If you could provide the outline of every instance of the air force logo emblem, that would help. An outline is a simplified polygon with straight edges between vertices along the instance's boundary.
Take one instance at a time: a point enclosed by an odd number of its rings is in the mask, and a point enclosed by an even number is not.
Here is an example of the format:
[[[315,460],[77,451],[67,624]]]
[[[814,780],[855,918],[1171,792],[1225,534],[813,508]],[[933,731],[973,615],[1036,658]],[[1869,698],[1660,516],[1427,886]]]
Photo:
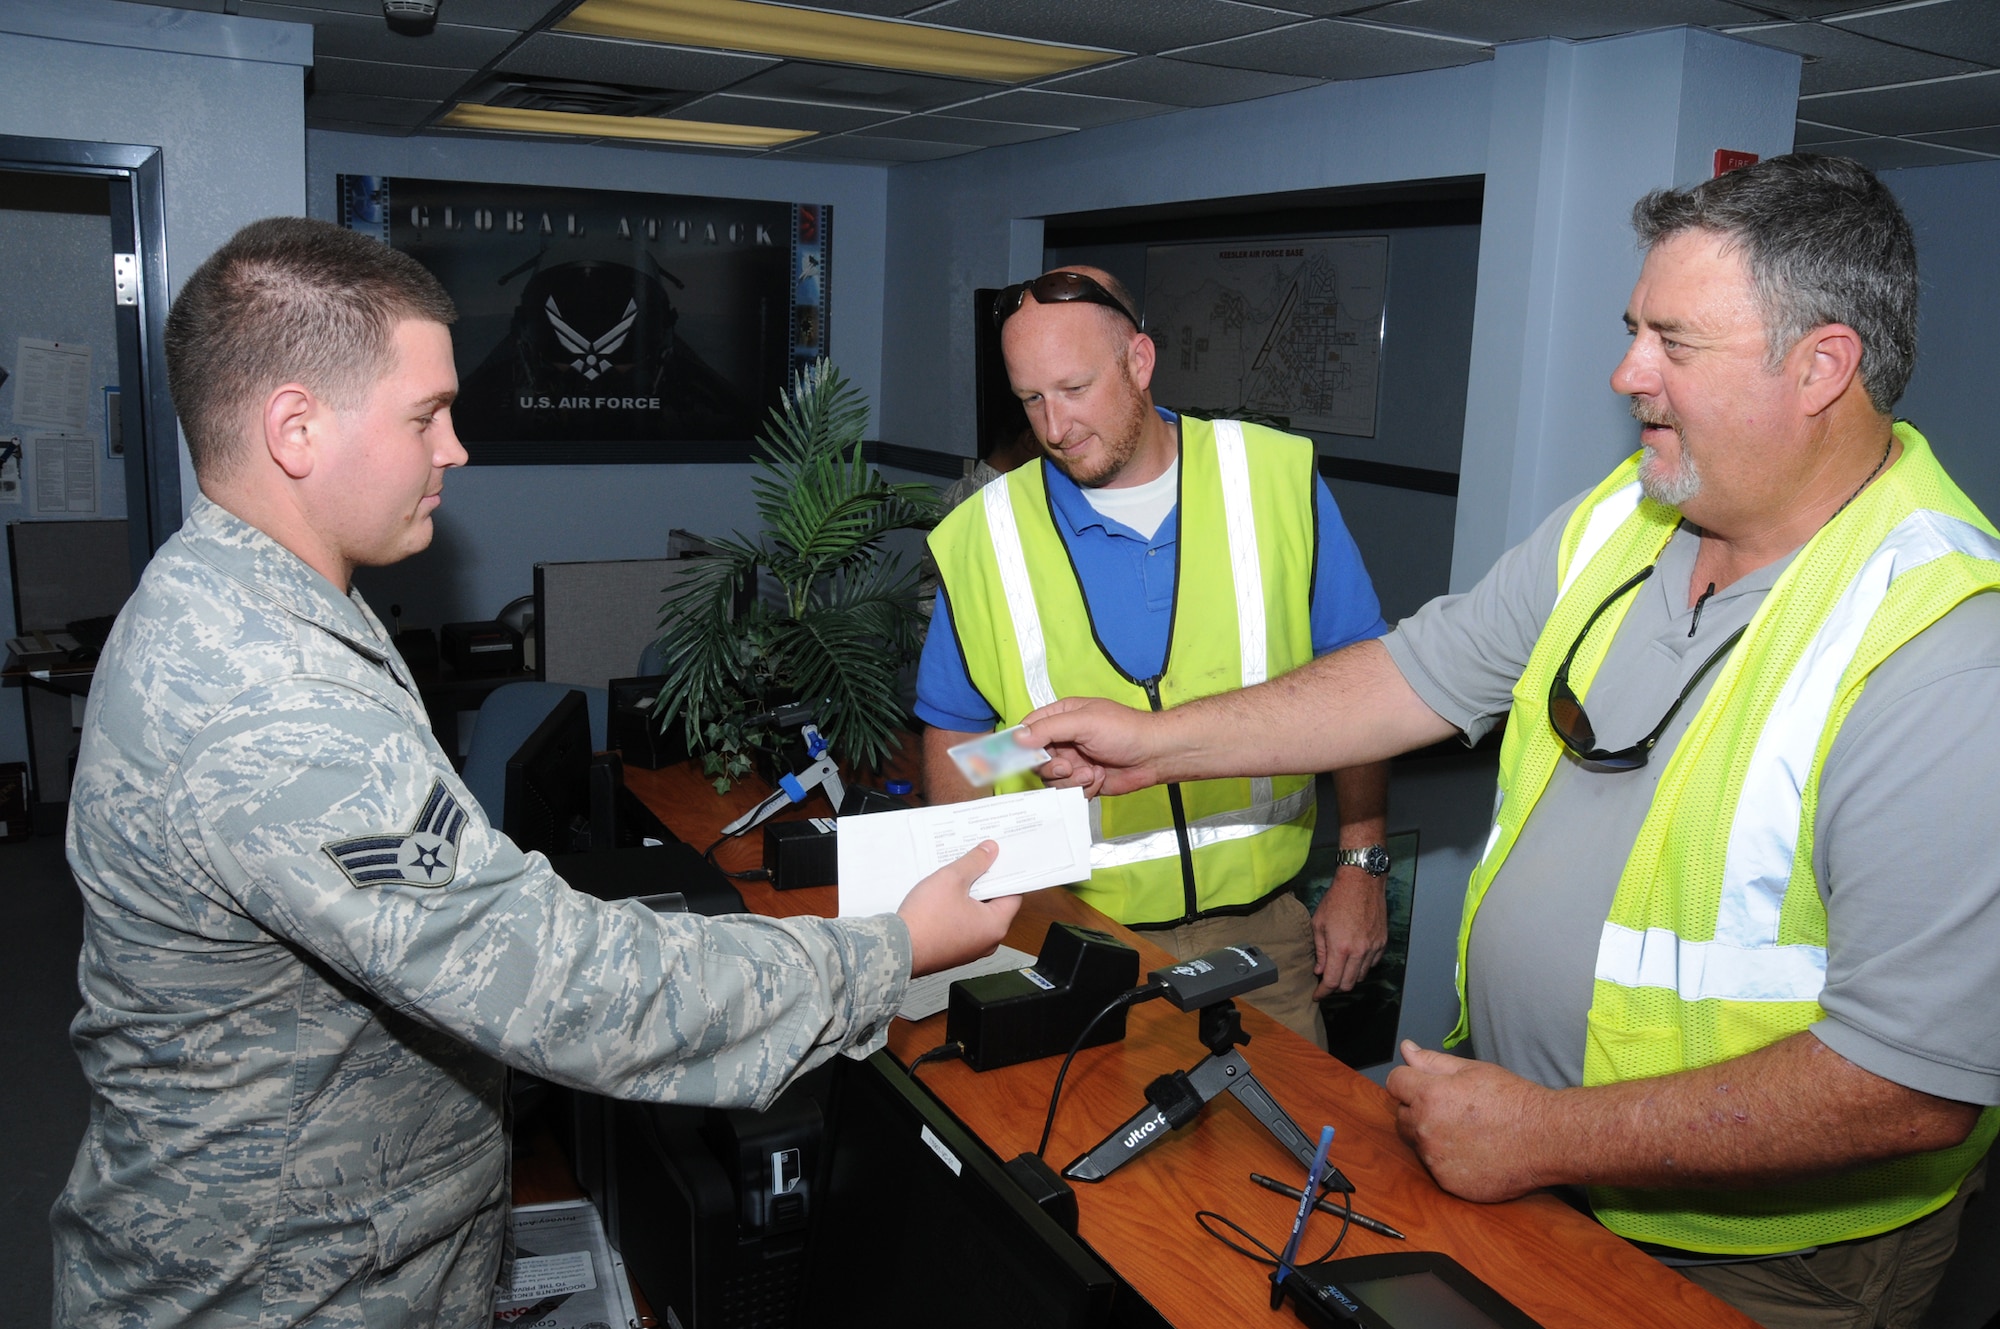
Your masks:
[[[448,884],[455,878],[458,843],[467,821],[466,811],[440,780],[435,780],[413,828],[406,833],[365,836],[328,844],[322,847],[357,888],[386,885],[438,888]]]
[[[550,296],[545,303],[545,314],[562,347],[577,357],[570,366],[591,381],[614,367],[609,357],[622,347],[638,318],[637,300],[630,300],[620,321],[601,336],[591,339],[571,326],[562,317],[554,297]]]

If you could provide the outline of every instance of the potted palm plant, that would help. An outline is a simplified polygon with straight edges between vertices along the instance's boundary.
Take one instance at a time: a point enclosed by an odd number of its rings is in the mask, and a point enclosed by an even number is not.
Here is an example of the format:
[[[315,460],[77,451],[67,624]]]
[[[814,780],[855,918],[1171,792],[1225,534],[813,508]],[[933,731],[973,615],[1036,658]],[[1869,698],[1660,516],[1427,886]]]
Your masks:
[[[900,529],[928,529],[937,519],[936,494],[928,484],[890,484],[861,454],[868,414],[865,401],[830,362],[823,359],[797,375],[769,416],[752,485],[763,529],[759,536],[714,540],[720,554],[700,561],[670,589],[662,608],[660,650],[665,681],[653,709],[662,730],[677,721],[720,793],[749,771],[760,752],[775,759],[784,737],[771,726],[745,723],[782,702],[805,699],[816,703],[820,728],[841,761],[878,770],[899,746],[905,722],[898,675],[918,647],[917,571],[884,547],[884,537]]]

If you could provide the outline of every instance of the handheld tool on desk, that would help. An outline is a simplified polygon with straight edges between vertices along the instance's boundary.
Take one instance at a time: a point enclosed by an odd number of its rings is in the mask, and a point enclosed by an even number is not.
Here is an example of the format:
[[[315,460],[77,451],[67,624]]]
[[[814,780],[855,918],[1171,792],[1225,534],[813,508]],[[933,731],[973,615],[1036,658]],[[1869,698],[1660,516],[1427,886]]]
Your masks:
[[[1405,1234],[1381,1221],[1342,1206],[1337,1206],[1322,1196],[1314,1205],[1318,1210],[1343,1219],[1355,1225],[1384,1236],[1400,1240],[1407,1239]],[[1302,1193],[1296,1188],[1254,1171],[1249,1177],[1252,1182],[1264,1188],[1296,1200],[1302,1198]]]
[[[1477,1329],[1543,1329],[1542,1325],[1448,1256],[1437,1252],[1401,1252],[1348,1258],[1289,1269],[1282,1281],[1283,1290],[1291,1293],[1297,1318],[1316,1329]]]
[[[751,810],[724,827],[721,833],[726,837],[739,835],[762,823],[784,806],[778,796],[791,803],[803,803],[815,788],[824,787],[836,813],[845,799],[845,787],[827,742],[814,723],[806,723],[799,731],[806,744],[808,757],[814,759],[802,772],[781,776],[778,791]]]
[[[1236,1045],[1249,1041],[1231,997],[1275,983],[1278,966],[1257,947],[1237,945],[1151,972],[1148,979],[1152,995],[1166,996],[1183,1011],[1200,1011],[1199,1037],[1210,1054],[1190,1071],[1174,1071],[1153,1081],[1146,1090],[1148,1105],[1062,1172],[1066,1178],[1098,1182],[1178,1128],[1192,1122],[1210,1100],[1225,1092],[1235,1096],[1303,1166],[1311,1166],[1315,1145],[1263,1087]],[[1351,1190],[1351,1185],[1334,1169],[1328,1171],[1338,1189]]]
[[[1317,1194],[1335,1129],[1328,1125],[1323,1127],[1307,1176],[1306,1182],[1287,1242],[1272,1275],[1271,1309],[1278,1310],[1283,1304],[1285,1277],[1292,1272],[1308,1220],[1314,1206],[1310,1197]]]

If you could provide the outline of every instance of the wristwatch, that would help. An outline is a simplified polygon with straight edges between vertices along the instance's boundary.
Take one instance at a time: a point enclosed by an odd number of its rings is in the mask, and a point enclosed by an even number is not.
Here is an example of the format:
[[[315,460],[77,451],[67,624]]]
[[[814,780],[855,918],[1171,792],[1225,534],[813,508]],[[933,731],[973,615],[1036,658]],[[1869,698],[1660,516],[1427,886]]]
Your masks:
[[[1339,850],[1334,860],[1341,867],[1359,867],[1372,876],[1379,877],[1385,876],[1390,870],[1391,860],[1386,846],[1379,843],[1358,848]]]

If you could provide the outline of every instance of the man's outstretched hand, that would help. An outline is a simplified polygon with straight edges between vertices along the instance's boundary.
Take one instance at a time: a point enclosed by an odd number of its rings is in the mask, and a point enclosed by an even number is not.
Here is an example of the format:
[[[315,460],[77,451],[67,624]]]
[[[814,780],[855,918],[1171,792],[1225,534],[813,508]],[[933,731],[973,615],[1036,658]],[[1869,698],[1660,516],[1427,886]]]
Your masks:
[[[1026,716],[1019,742],[1048,749],[1052,758],[1036,772],[1051,787],[1080,787],[1090,797],[1128,793],[1160,783],[1159,753],[1153,750],[1154,717],[1148,713],[1099,698],[1063,698]]]
[[[993,866],[998,854],[998,844],[989,840],[980,843],[959,859],[924,878],[907,895],[897,912],[910,930],[913,978],[964,964],[992,953],[1004,939],[1022,901],[1019,895],[1004,896],[991,901],[974,900],[968,892],[977,879]]]

